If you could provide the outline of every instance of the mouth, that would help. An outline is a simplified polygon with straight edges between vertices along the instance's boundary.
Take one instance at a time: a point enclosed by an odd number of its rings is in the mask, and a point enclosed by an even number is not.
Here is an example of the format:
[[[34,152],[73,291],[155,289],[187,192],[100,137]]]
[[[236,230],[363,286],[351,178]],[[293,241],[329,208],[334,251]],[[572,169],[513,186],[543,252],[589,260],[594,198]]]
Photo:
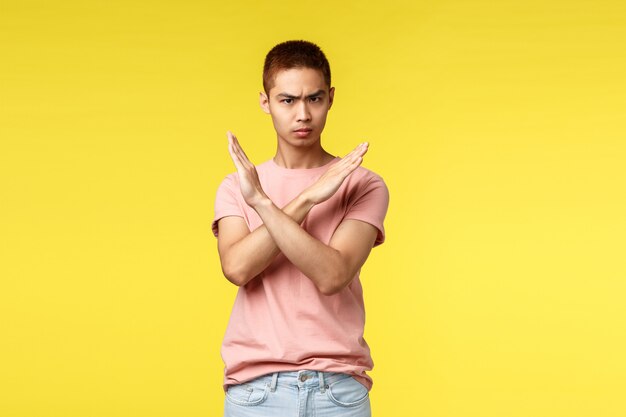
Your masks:
[[[309,135],[312,131],[312,129],[306,128],[302,129],[299,129],[294,131],[294,135],[298,137],[303,138],[308,137]]]

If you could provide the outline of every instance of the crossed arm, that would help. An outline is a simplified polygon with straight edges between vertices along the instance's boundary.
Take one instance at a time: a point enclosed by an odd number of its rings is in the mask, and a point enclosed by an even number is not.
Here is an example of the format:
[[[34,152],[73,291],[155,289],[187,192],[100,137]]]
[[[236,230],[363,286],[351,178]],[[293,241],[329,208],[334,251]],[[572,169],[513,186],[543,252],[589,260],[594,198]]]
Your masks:
[[[248,159],[234,136],[229,131],[229,151],[236,166],[244,199],[261,217],[264,224],[251,233],[242,217],[230,216],[219,219],[218,248],[223,272],[227,279],[237,285],[244,285],[265,269],[277,255],[281,252],[318,287],[323,294],[332,295],[348,285],[367,258],[373,246],[378,230],[370,224],[359,220],[347,219],[340,224],[327,245],[307,233],[300,225],[313,206],[330,198],[337,190],[347,175],[359,166],[367,149],[367,144],[362,144],[333,166],[314,184],[305,190],[281,210],[263,192],[254,166]]]

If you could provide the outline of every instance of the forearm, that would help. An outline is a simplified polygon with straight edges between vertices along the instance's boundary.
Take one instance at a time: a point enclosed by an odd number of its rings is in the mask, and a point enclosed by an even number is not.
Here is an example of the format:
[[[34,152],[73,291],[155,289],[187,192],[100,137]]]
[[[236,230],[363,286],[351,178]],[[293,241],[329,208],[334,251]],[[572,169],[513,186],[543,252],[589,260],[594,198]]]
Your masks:
[[[244,285],[268,267],[275,258],[281,251],[274,241],[267,229],[267,227],[263,224],[231,247],[228,253],[228,257],[225,262],[230,265],[229,269],[237,279],[238,285]],[[294,222],[298,228],[309,212],[315,204],[310,202],[302,195],[298,195],[280,211]]]
[[[309,234],[294,220],[276,206],[268,198],[254,207],[264,223],[266,230],[279,250],[303,273],[325,294],[332,294],[340,281],[345,274],[345,266],[339,252],[335,249],[323,243]]]

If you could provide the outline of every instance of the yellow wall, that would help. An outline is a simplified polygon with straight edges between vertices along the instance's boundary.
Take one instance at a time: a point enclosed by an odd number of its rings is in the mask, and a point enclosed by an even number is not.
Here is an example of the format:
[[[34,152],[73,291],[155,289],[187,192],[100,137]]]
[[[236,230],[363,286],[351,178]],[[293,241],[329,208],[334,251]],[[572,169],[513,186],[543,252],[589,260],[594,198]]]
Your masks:
[[[258,106],[263,58],[272,45],[290,38],[318,42],[330,60],[336,94],[322,141],[330,152],[342,156],[363,139],[372,144],[363,165],[383,175],[391,194],[386,243],[374,250],[362,272],[367,310],[366,336],[374,358],[372,405],[374,416],[483,417],[614,417],[626,415],[626,260],[626,98],[626,7],[622,1],[482,1],[330,2],[71,1],[41,2],[9,0],[0,5],[0,416],[95,416],[221,416],[223,401],[220,344],[237,288],[221,276],[215,239],[210,232],[216,186],[234,168],[228,156],[226,130],[233,130],[255,163],[273,157],[275,137],[270,118]]]

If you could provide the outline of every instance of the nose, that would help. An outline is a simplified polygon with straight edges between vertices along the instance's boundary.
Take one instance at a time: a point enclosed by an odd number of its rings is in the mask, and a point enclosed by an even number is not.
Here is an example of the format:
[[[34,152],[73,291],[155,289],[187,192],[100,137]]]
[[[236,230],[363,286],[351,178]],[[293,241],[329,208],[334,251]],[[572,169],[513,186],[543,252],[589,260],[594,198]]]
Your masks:
[[[311,119],[311,115],[306,102],[302,101],[298,107],[297,110],[297,121],[299,122],[306,121],[310,121]]]

